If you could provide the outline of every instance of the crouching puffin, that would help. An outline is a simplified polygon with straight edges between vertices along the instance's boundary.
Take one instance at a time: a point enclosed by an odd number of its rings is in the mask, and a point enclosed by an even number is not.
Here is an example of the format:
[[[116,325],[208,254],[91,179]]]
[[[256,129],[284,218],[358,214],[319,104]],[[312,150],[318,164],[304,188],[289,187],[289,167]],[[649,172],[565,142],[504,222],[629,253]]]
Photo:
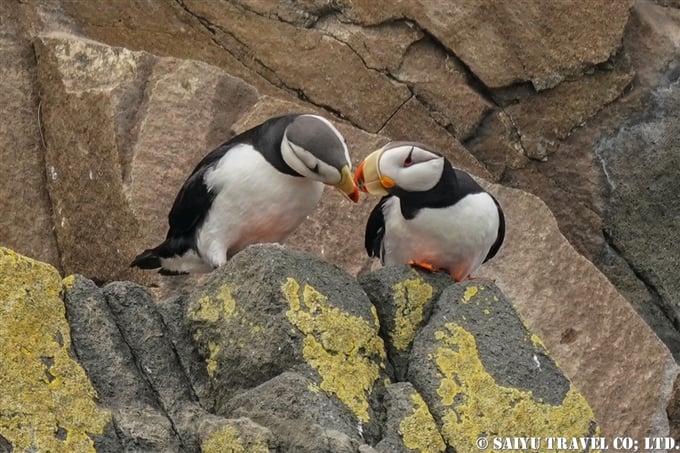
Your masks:
[[[392,142],[368,155],[359,165],[354,178],[360,190],[383,197],[370,214],[366,227],[365,246],[369,256],[379,257],[384,265],[409,264],[435,272],[444,271],[449,273],[456,282],[465,279],[483,263],[495,256],[502,244],[505,232],[505,224],[503,212],[497,201],[477,184],[470,175],[452,167],[449,161],[426,145],[408,142]]]
[[[310,114],[290,114],[273,118],[229,140],[205,156],[195,168],[180,190],[169,214],[169,229],[165,241],[156,247],[145,251],[135,258],[131,265],[144,269],[159,269],[162,274],[208,272],[224,264],[227,260],[250,244],[282,241],[293,232],[318,203],[325,184],[333,186],[354,202],[358,201],[359,193],[352,177],[349,153],[344,139],[337,129],[325,118]]]

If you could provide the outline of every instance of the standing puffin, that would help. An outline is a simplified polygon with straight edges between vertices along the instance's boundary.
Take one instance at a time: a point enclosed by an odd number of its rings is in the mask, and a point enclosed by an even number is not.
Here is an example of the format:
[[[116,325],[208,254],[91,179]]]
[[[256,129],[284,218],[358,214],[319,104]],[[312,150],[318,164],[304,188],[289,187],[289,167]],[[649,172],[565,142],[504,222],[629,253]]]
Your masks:
[[[435,272],[444,271],[449,273],[456,282],[465,279],[483,263],[495,256],[502,244],[505,232],[505,224],[503,212],[497,201],[477,184],[470,175],[453,167],[444,157],[423,144],[407,142],[392,142],[368,155],[360,164],[353,178],[361,191],[384,196],[370,214],[366,227],[365,246],[369,256],[379,257],[384,265],[408,264]]]
[[[351,164],[346,143],[337,129],[327,119],[311,114],[290,114],[273,118],[233,138],[206,155],[193,171],[180,190],[169,214],[169,229],[165,241],[156,247],[145,251],[135,258],[131,265],[144,269],[159,269],[160,274],[208,272],[224,264],[227,260],[250,244],[282,241],[293,232],[318,203],[325,184],[334,186],[351,200],[357,202],[360,195],[351,175]]]

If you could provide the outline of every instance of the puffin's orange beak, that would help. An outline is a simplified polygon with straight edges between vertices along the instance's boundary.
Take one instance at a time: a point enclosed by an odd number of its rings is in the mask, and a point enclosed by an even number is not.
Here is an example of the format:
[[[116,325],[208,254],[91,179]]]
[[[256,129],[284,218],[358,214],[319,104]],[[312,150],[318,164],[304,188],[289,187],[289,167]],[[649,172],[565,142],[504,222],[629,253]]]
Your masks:
[[[344,166],[341,171],[341,179],[339,183],[333,186],[347,198],[355,203],[359,201],[359,192],[355,183],[352,177],[351,172],[348,166]]]
[[[365,193],[367,192],[367,191],[364,184],[364,171],[365,161],[362,160],[356,170],[354,174],[354,178],[353,179],[358,189],[359,190]]]
[[[354,181],[359,190],[375,195],[383,196],[388,194],[387,189],[395,186],[394,181],[389,177],[381,175],[378,164],[380,157],[385,150],[381,148],[371,153],[362,160],[357,169],[354,175]]]

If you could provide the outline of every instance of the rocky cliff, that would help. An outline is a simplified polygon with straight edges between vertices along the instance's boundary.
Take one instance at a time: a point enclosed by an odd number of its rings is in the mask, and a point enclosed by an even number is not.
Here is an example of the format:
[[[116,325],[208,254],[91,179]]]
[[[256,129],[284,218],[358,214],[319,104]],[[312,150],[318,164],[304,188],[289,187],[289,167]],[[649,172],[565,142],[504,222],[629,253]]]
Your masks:
[[[2,249],[0,267],[6,277],[1,288],[5,308],[2,321],[3,355],[1,438],[9,451],[93,451],[376,452],[411,452],[476,451],[479,436],[509,433],[546,437],[558,433],[567,437],[595,436],[601,433],[590,406],[549,355],[540,339],[529,331],[512,305],[492,283],[454,284],[448,276],[425,274],[403,267],[368,273],[358,281],[337,267],[312,256],[269,244],[247,248],[186,297],[175,297],[155,303],[147,289],[132,282],[112,282],[100,288],[84,276],[73,275],[61,280],[54,268]]]
[[[458,166],[481,178],[505,208],[509,233],[499,256],[481,270],[542,342],[567,379],[548,380],[554,393],[571,381],[591,407],[601,433],[608,437],[666,435],[678,422],[678,399],[671,396],[680,350],[677,271],[679,226],[677,139],[679,4],[670,0],[602,1],[557,4],[533,1],[398,2],[388,5],[364,1],[227,1],[87,2],[22,0],[0,4],[0,105],[0,197],[5,215],[0,218],[0,245],[52,265],[25,281],[45,281],[26,294],[31,317],[6,324],[16,331],[9,350],[49,348],[20,366],[34,371],[34,384],[12,390],[22,394],[60,390],[32,387],[47,379],[54,388],[62,385],[53,373],[68,373],[88,422],[36,418],[36,432],[56,432],[58,441],[180,449],[201,446],[213,431],[228,439],[248,431],[244,445],[267,445],[292,426],[286,422],[257,422],[256,412],[286,419],[275,406],[256,408],[254,396],[242,417],[226,404],[255,384],[232,381],[215,391],[209,369],[222,380],[224,371],[241,359],[236,348],[195,335],[260,313],[180,322],[188,306],[203,314],[196,287],[215,288],[215,279],[169,278],[128,270],[129,259],[164,236],[168,210],[178,187],[198,160],[212,147],[270,116],[291,110],[320,112],[334,121],[348,140],[354,163],[391,138],[432,143]],[[465,366],[489,375],[495,384],[527,391],[481,352],[500,346],[481,342],[477,335],[495,326],[465,323],[451,313],[459,326],[451,330],[429,318],[434,306],[403,295],[428,293],[403,275],[378,274],[362,249],[363,226],[374,199],[351,206],[331,191],[287,244],[288,250],[303,250],[356,276],[378,313],[386,360],[378,352],[361,360],[377,366],[382,388],[362,387],[371,421],[366,422],[320,379],[321,374],[304,355],[304,339],[320,327],[303,323],[309,313],[271,319],[272,327],[297,329],[298,340],[287,339],[289,367],[282,368],[271,349],[264,370],[239,372],[272,389],[296,388],[313,382],[321,391],[304,396],[335,415],[311,432],[343,445],[402,443],[399,416],[410,411],[433,421],[431,443],[454,442],[445,428],[446,413],[422,385],[435,378],[413,374],[409,362],[419,350],[411,339],[427,331],[481,357]],[[376,329],[363,301],[354,313],[326,289],[310,285],[339,312]],[[133,337],[149,329],[178,343],[157,342],[155,354],[144,356]],[[0,425],[0,448],[30,449],[28,434],[5,435],[5,424]],[[162,390],[138,363],[166,370],[175,382]],[[3,274],[6,305],[22,296]],[[15,414],[45,413],[41,397]],[[98,330],[111,333],[109,351],[99,350]],[[438,301],[452,291],[428,282]],[[60,298],[58,279],[75,273],[70,281]],[[347,428],[361,421],[366,438]],[[62,338],[39,348],[26,346],[50,338]],[[77,328],[78,316],[99,321]],[[298,412],[300,421],[316,419],[314,414]],[[62,299],[67,306],[66,322],[58,310]],[[107,360],[122,371],[100,369]],[[304,307],[304,277],[297,296]],[[479,291],[479,303],[496,288]],[[513,341],[524,338],[517,325]],[[78,361],[64,352],[79,350]],[[447,375],[439,365],[431,372]]]

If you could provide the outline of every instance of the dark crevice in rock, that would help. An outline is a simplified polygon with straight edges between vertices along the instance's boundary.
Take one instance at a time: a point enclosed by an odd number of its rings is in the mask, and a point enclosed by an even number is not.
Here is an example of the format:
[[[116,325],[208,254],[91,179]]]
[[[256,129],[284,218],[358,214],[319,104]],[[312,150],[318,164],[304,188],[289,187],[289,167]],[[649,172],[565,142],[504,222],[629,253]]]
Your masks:
[[[462,59],[457,56],[454,51],[446,46],[425,28],[416,23],[416,24],[423,33],[425,37],[430,39],[434,44],[444,50],[447,55],[458,63],[463,70],[465,74],[468,86],[483,99],[500,110],[503,114],[507,116],[514,128],[514,132],[518,138],[518,143],[526,156],[526,151],[522,143],[522,134],[510,114],[506,112],[498,101],[492,89],[487,86]],[[493,114],[496,110],[493,108],[487,110],[486,114],[468,134],[464,137],[459,137],[462,143],[468,142],[479,135],[479,129],[483,127],[484,121],[487,117]],[[430,111],[436,111],[426,104],[422,103]]]
[[[4,437],[0,434],[0,453],[12,453],[14,449],[13,445]]]
[[[437,46],[445,51],[448,57],[454,60],[464,71],[468,85],[472,90],[485,100],[494,106],[498,106],[496,101],[490,88],[485,85],[484,83],[464,61],[456,55],[454,51],[446,46],[434,35],[425,28],[415,22],[424,35],[424,38],[427,38]]]
[[[663,298],[654,284],[645,273],[636,266],[616,244],[616,240],[607,229],[603,229],[602,232],[606,243],[610,250],[622,259],[638,280],[644,285],[651,297],[651,303],[658,307],[661,314],[678,330],[680,330],[680,321],[670,308],[664,302]]]
[[[128,338],[129,332],[121,325],[129,320],[122,319],[117,313],[119,309],[113,306],[114,302],[110,300],[115,296],[104,293],[104,298],[122,340],[128,348],[130,352],[135,366],[139,374],[142,378],[147,388],[151,391],[159,412],[164,417],[169,421],[173,436],[176,438],[183,451],[187,449],[187,443],[178,426],[176,421],[172,415],[172,408],[167,407],[164,400],[154,379],[145,368],[143,364],[144,359],[139,357],[137,349]],[[194,393],[193,400],[198,400]],[[166,338],[168,337],[166,332]]]
[[[281,80],[276,77],[277,80],[271,80],[271,75],[275,76],[275,72],[269,68],[253,55],[248,46],[239,40],[235,35],[211,22],[206,18],[195,13],[184,4],[182,0],[175,0],[185,12],[197,20],[198,23],[210,33],[210,38],[214,45],[228,54],[246,68],[251,70],[275,87],[287,90],[294,94],[294,90],[287,88]],[[220,33],[232,40],[241,50],[241,55],[224,45],[219,38]],[[245,60],[252,60],[255,64],[255,68],[250,67],[242,62]]]
[[[376,133],[380,134],[395,115],[397,115],[404,105],[408,103],[411,99],[415,97],[410,87],[408,87],[410,92],[411,92],[411,96],[410,96],[401,103],[384,122],[378,129]]]
[[[175,0],[176,3],[185,11],[190,15],[194,17],[199,23],[213,35],[216,33],[215,27],[210,21],[203,17],[195,13],[188,8],[185,4],[183,0]]]

